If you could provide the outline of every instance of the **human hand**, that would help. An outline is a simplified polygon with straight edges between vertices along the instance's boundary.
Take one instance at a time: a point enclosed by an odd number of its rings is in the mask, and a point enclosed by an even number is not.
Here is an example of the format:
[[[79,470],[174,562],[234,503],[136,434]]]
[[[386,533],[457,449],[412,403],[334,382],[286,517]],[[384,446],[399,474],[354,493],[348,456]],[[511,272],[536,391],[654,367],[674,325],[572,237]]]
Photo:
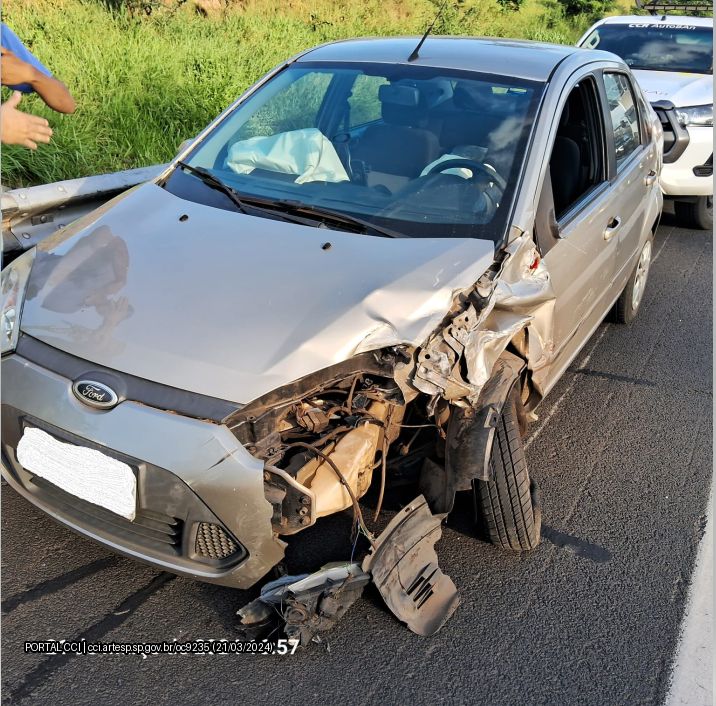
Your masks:
[[[33,150],[37,148],[37,143],[49,143],[53,132],[46,119],[16,110],[22,96],[21,92],[15,91],[10,98],[0,106],[0,138],[3,144],[24,146]]]
[[[12,86],[24,84],[30,84],[37,79],[38,71],[30,64],[16,57],[14,53],[4,48],[0,48],[0,75],[3,85],[8,85]]]

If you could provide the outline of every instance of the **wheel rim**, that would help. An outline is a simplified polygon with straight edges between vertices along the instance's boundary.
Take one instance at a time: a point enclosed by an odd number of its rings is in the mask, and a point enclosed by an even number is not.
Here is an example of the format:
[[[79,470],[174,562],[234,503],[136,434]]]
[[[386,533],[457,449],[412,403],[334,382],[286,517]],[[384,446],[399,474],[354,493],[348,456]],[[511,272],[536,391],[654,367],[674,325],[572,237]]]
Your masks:
[[[635,312],[640,304],[642,298],[646,283],[650,266],[652,249],[651,241],[650,240],[645,243],[638,261],[637,265],[632,293],[632,308]]]

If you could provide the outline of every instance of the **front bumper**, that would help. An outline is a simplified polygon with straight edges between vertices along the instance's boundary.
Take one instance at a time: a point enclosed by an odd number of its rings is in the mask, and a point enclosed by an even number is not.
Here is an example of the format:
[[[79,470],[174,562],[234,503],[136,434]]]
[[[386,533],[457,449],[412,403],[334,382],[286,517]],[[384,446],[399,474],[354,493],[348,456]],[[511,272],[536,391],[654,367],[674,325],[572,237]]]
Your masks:
[[[160,569],[214,583],[241,588],[251,587],[282,559],[285,545],[271,531],[272,508],[264,496],[263,464],[245,450],[226,426],[180,415],[126,399],[109,411],[90,408],[76,399],[71,390],[73,381],[15,353],[2,360],[2,473],[10,485],[30,502],[69,528],[122,554],[150,563]],[[64,441],[96,448],[130,464],[137,474],[138,516],[131,522],[70,495],[26,471],[17,462],[15,451],[25,424],[38,426]],[[217,537],[235,550],[228,556],[218,558],[207,555],[206,547]]]

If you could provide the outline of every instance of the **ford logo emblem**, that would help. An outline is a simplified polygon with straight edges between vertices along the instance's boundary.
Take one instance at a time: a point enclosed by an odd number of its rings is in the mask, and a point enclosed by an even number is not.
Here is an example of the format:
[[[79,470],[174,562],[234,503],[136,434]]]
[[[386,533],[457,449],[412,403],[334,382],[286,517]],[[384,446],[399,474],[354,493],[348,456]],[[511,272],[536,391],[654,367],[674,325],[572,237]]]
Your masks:
[[[108,409],[114,407],[118,402],[118,396],[111,388],[99,382],[88,380],[80,380],[73,384],[73,392],[78,399],[90,406],[103,409]]]

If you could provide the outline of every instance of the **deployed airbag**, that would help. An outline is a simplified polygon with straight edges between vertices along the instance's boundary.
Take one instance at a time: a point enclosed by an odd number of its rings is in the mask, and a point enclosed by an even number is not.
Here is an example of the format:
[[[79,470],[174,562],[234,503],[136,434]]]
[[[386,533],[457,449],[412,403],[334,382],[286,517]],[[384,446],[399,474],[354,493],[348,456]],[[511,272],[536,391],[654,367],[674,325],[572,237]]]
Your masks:
[[[308,128],[281,133],[267,137],[260,136],[236,142],[230,147],[226,161],[226,166],[235,172],[241,174],[249,174],[256,168],[281,173],[296,174],[295,183],[299,184],[314,181],[337,182],[348,181],[349,178],[332,143],[318,129]]]

